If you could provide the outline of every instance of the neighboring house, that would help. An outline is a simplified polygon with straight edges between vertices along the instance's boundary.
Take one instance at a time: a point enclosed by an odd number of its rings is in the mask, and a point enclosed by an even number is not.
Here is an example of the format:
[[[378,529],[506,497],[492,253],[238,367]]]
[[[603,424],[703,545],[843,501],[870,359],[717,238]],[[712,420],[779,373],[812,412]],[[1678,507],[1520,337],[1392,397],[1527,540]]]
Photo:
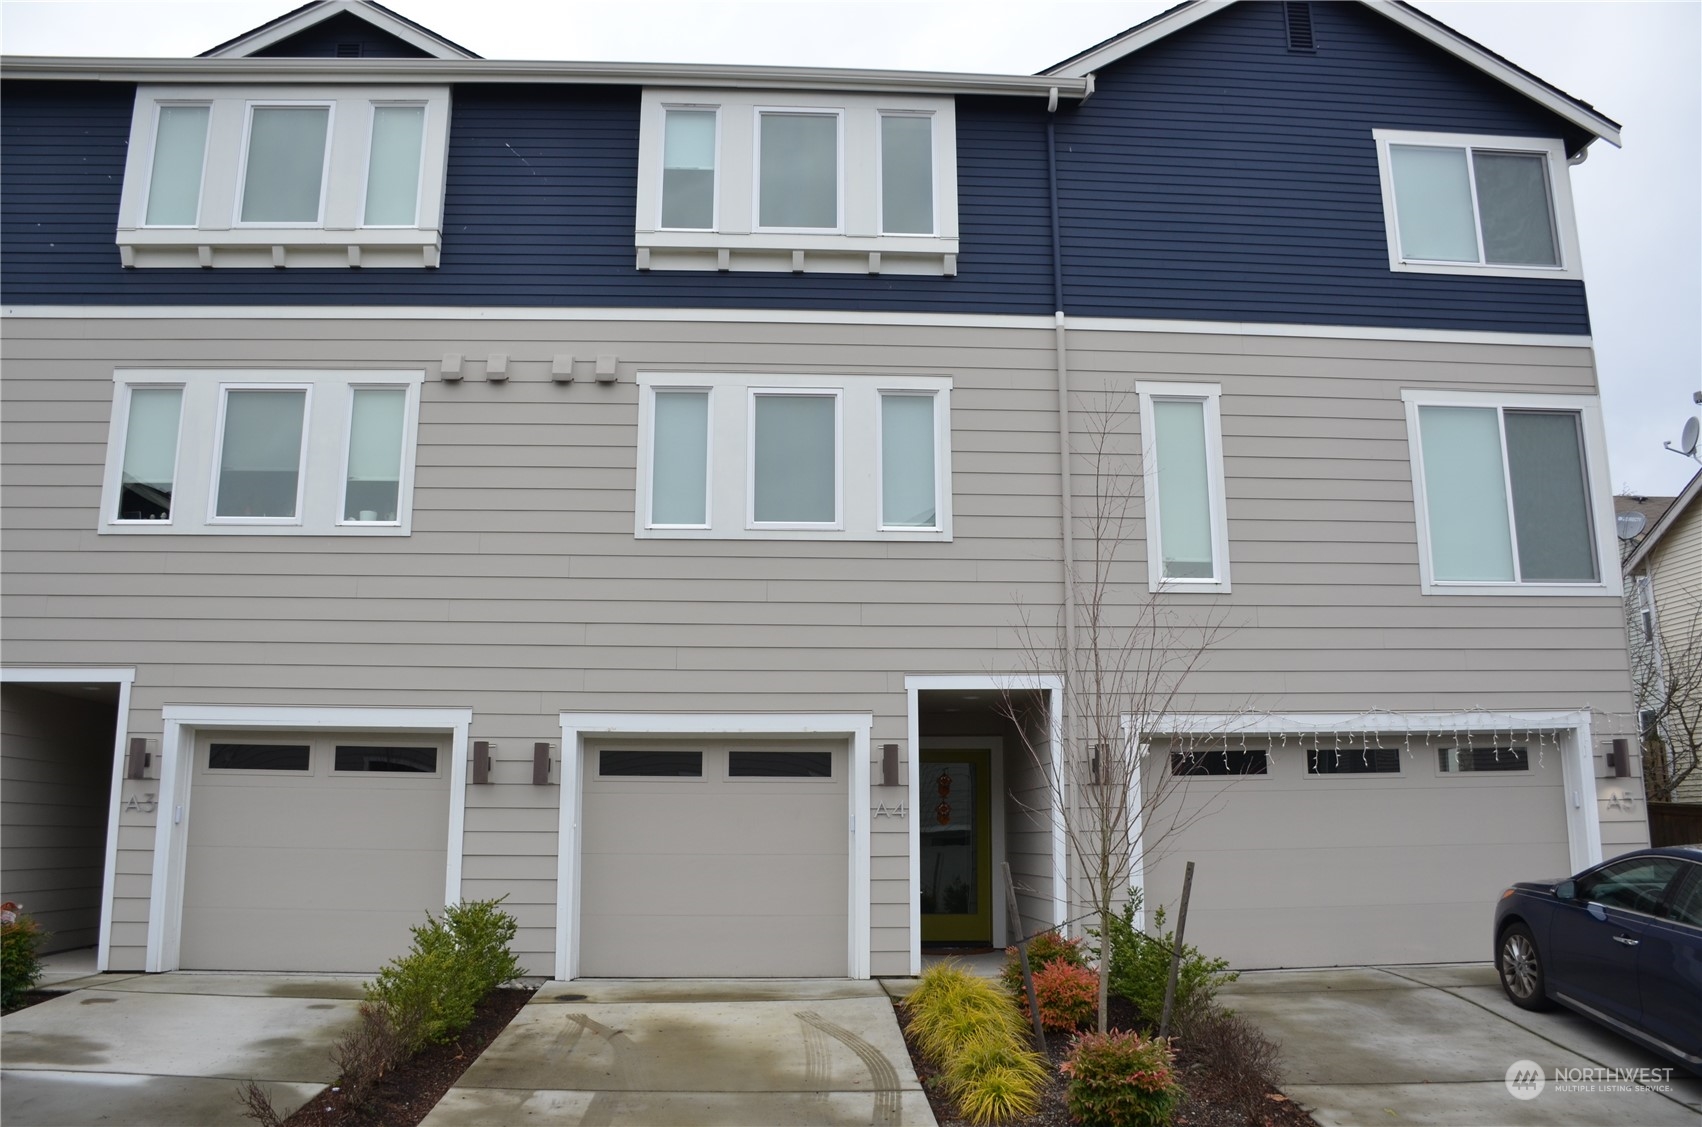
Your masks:
[[[405,946],[407,925],[447,898],[506,896],[524,965],[550,975],[904,975],[927,943],[1004,943],[1010,924],[993,873],[1010,861],[1031,923],[1069,923],[1081,910],[1046,786],[1062,722],[1058,671],[1033,669],[1021,626],[1058,615],[1067,560],[1084,558],[1095,467],[1140,491],[1147,483],[1083,453],[1097,436],[1162,480],[1136,495],[1109,613],[1145,603],[1222,628],[1165,731],[1230,734],[1142,844],[1147,904],[1175,901],[1184,860],[1198,861],[1188,938],[1244,967],[1484,959],[1490,906],[1509,880],[1563,873],[1648,840],[1638,778],[1612,778],[1611,741],[1634,734],[1606,458],[1568,170],[1615,122],[1404,4],[1187,3],[1035,76],[484,60],[377,5],[334,0],[307,6],[195,59],[6,59],[3,109],[5,894],[43,912],[113,969],[370,970]]]
[[[1649,498],[1635,507],[1648,522],[1626,556],[1623,569],[1634,696],[1644,743],[1644,767],[1650,801],[1702,803],[1702,682],[1702,505],[1696,502],[1702,491],[1702,475],[1700,471],[1677,498]],[[1622,512],[1630,498],[1615,498]]]

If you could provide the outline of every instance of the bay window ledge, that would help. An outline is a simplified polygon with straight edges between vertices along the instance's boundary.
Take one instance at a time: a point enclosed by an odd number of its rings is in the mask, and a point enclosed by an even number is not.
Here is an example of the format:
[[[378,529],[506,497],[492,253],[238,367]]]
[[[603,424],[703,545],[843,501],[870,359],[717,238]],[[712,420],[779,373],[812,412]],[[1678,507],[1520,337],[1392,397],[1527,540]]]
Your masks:
[[[329,230],[318,228],[242,228],[219,231],[188,229],[119,229],[116,240],[124,268],[435,268],[440,264],[441,232],[426,228]]]
[[[928,236],[787,232],[763,232],[736,234],[702,231],[641,231],[636,234],[636,267],[641,270],[713,270],[954,276],[957,272],[958,239]]]

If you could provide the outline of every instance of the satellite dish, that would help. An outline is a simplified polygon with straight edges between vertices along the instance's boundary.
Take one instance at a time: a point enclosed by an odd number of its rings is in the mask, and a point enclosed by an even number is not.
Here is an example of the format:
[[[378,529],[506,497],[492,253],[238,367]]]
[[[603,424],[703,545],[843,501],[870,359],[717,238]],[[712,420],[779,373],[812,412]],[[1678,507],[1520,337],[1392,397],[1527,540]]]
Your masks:
[[[1687,420],[1682,429],[1679,448],[1682,453],[1688,456],[1694,455],[1698,446],[1699,432],[1702,432],[1702,422],[1694,416]]]
[[[1619,514],[1616,518],[1617,535],[1620,540],[1627,541],[1634,539],[1643,531],[1647,523],[1647,518],[1642,512],[1631,510]]]

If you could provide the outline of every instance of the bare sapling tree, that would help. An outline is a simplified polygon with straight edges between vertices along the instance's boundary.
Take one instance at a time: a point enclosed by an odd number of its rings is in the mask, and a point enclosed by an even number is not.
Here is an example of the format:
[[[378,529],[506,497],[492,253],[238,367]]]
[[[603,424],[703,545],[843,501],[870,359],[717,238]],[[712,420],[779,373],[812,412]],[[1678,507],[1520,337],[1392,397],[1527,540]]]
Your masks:
[[[1061,686],[1062,738],[1054,756],[1049,724],[1037,723],[1028,694],[1006,691],[1002,707],[1036,769],[1045,777],[1048,808],[1028,811],[1061,826],[1073,867],[1071,920],[1097,927],[1099,940],[1097,1029],[1107,1031],[1111,933],[1139,863],[1152,861],[1157,846],[1210,809],[1178,800],[1187,778],[1169,770],[1167,746],[1176,734],[1175,714],[1190,680],[1224,630],[1217,616],[1150,590],[1146,566],[1131,549],[1147,487],[1156,480],[1150,454],[1144,470],[1132,447],[1126,397],[1109,391],[1093,407],[1081,407],[1075,454],[1084,471],[1072,514],[1065,513],[1066,527],[1074,526],[1082,558],[1066,546],[1066,593],[1055,628],[1036,627],[1024,613],[1019,628],[1025,661],[1033,677],[1058,677]],[[1157,740],[1163,762],[1148,764]]]
[[[1677,625],[1662,624],[1655,636],[1648,659],[1637,664],[1634,679],[1635,696],[1644,736],[1644,778],[1648,802],[1678,802],[1680,790],[1689,779],[1702,779],[1702,596],[1685,618],[1676,614]]]

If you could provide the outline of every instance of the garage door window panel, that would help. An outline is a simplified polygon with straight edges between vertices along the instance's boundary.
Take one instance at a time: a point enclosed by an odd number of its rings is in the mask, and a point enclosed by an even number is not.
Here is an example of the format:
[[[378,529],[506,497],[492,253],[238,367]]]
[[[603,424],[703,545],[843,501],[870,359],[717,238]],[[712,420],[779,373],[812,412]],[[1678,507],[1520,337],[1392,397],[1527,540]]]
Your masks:
[[[334,772],[339,773],[365,773],[433,775],[438,774],[438,748],[430,746],[357,745],[339,744],[334,747]]]
[[[1191,776],[1242,777],[1268,774],[1268,758],[1265,749],[1232,748],[1228,749],[1188,750],[1173,751],[1171,757],[1172,774],[1178,776]]]
[[[1523,747],[1501,746],[1455,747],[1438,749],[1438,763],[1440,772],[1454,774],[1465,773],[1520,772],[1530,771],[1528,748]]]
[[[1311,776],[1339,776],[1373,774],[1401,774],[1401,750],[1394,748],[1344,748],[1321,747],[1307,750],[1307,773]]]
[[[703,752],[675,750],[617,750],[605,749],[598,752],[598,774],[604,778],[701,778],[703,774]]]
[[[828,779],[832,778],[832,753],[827,751],[765,750],[754,751],[734,750],[729,752],[728,774],[730,778],[775,778],[792,780],[813,778]]]
[[[312,768],[312,747],[305,744],[232,743],[216,742],[209,745],[208,768],[221,771],[309,773]]]

